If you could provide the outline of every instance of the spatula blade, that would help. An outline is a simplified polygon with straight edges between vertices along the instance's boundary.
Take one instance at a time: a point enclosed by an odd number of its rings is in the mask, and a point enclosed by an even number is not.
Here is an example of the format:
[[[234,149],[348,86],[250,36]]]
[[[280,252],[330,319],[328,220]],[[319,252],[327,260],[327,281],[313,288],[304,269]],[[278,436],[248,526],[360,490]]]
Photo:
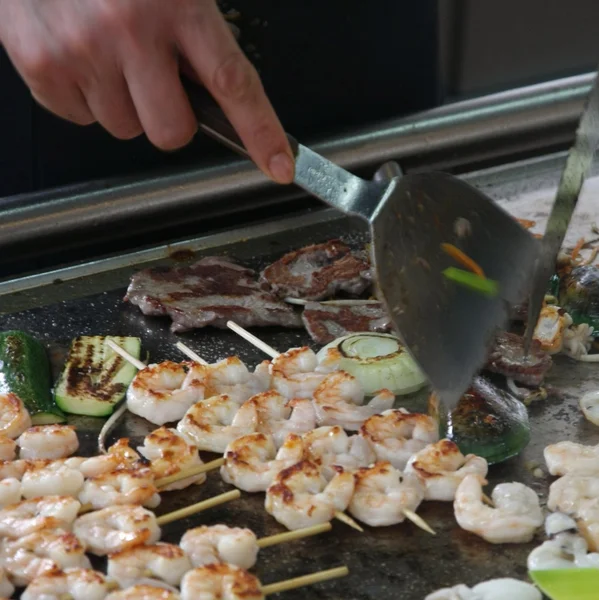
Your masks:
[[[379,291],[398,334],[428,377],[431,384],[449,409],[454,407],[484,363],[496,332],[507,324],[509,305],[518,303],[526,298],[535,264],[540,254],[540,244],[506,212],[479,190],[450,175],[442,173],[409,174],[395,180],[395,185],[371,222],[373,241],[373,255]],[[454,244],[483,268],[486,277],[495,280],[499,287],[499,295],[490,298],[448,280],[442,272],[450,266],[464,268],[441,249],[444,243]]]

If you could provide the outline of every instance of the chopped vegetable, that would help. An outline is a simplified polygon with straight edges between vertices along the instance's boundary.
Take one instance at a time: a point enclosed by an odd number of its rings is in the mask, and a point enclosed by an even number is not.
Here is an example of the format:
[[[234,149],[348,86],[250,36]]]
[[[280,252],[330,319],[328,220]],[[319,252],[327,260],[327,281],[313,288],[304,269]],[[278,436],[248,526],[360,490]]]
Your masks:
[[[486,278],[483,269],[472,259],[454,245],[447,243],[443,243],[441,245],[441,249],[467,269],[482,278]]]
[[[599,336],[599,268],[592,265],[586,266],[577,266],[559,280],[558,303],[572,318],[574,325],[585,323],[594,328],[593,337]]]
[[[473,273],[452,267],[449,267],[443,271],[443,275],[448,279],[465,287],[467,287],[486,296],[493,297],[497,295],[499,291],[499,287],[496,281],[489,279],[483,278]]]
[[[111,414],[116,406],[124,397],[128,387],[137,372],[136,368],[110,348],[106,343],[110,339],[137,359],[141,351],[141,339],[133,337],[91,336],[82,336],[73,340],[64,369],[58,381],[54,392],[57,404],[67,413],[91,416],[106,416]]]
[[[337,339],[323,347],[317,355],[320,364],[345,371],[356,377],[363,387],[366,394],[371,395],[383,389],[387,389],[397,395],[404,395],[417,391],[426,385],[427,381],[425,376],[397,337],[387,334],[366,332],[351,334]]]
[[[38,340],[26,333],[19,331],[6,331],[0,333],[0,394],[12,393],[18,396],[29,413],[34,425],[41,425],[66,422],[66,417],[53,400],[51,392],[51,373],[49,361],[44,347]]]
[[[545,595],[551,600],[596,600],[599,586],[599,569],[589,568],[569,568],[565,569],[537,570],[529,571],[529,576]]]

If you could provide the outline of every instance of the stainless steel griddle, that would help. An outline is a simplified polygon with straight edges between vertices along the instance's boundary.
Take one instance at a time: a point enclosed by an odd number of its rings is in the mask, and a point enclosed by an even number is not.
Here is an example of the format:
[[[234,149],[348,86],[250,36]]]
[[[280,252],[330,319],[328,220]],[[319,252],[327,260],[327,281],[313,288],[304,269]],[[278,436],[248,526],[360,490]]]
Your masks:
[[[183,358],[174,347],[176,340],[182,340],[211,362],[234,353],[253,366],[266,357],[230,332],[207,329],[179,336],[169,333],[169,320],[144,317],[138,309],[121,301],[131,272],[156,264],[175,264],[177,257],[189,259],[224,253],[258,268],[294,248],[340,235],[355,247],[366,242],[363,224],[327,210],[190,240],[171,246],[164,246],[0,284],[0,329],[25,329],[46,342],[57,374],[72,337],[84,334],[132,335],[141,337],[152,361]],[[424,502],[418,511],[438,533],[434,538],[409,523],[377,529],[367,528],[363,535],[336,522],[331,533],[261,551],[255,572],[265,584],[346,563],[351,574],[343,579],[284,594],[283,600],[422,600],[426,594],[442,586],[464,583],[472,585],[488,578],[508,576],[526,579],[526,556],[542,538],[541,533],[532,544],[494,546],[458,528],[451,504]],[[521,481],[537,490],[544,502],[551,477],[536,478],[531,474],[535,465],[543,467],[542,450],[546,444],[567,438],[589,444],[599,443],[599,429],[584,420],[576,404],[582,392],[599,387],[599,366],[558,358],[546,381],[553,391],[549,399],[531,407],[532,441],[520,457],[490,469],[490,482]],[[517,216],[542,220],[547,216],[565,156],[559,155],[472,174],[465,178],[498,200]],[[283,530],[263,509],[264,494],[242,494],[242,499],[165,527],[163,540],[177,543],[185,530],[198,525],[222,523],[252,528],[260,537]],[[217,472],[212,472],[205,485],[165,494],[157,513],[167,512],[228,490]],[[589,192],[581,199],[579,219],[575,220],[572,238],[590,234],[590,224],[599,218],[599,206],[593,201],[595,180],[591,180]],[[264,330],[257,333],[272,346],[281,349],[311,343],[305,331]],[[154,426],[129,413],[112,435],[111,440],[127,435],[135,446]],[[90,418],[71,418],[79,433],[83,453],[96,453],[96,437],[103,421]],[[413,409],[423,408],[427,393],[397,401]]]

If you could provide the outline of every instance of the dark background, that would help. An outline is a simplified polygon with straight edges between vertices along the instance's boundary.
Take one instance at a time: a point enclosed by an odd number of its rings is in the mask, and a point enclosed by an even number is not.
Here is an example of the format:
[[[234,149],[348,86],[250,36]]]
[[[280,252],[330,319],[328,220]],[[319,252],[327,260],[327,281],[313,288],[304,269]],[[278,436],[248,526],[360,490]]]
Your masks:
[[[429,108],[449,100],[592,70],[599,59],[599,4],[594,0],[502,0],[372,0],[237,0],[221,3],[224,13],[234,8],[241,16],[233,22],[241,29],[240,44],[259,69],[265,86],[287,130],[302,140],[357,127]],[[183,151],[166,154],[154,149],[143,137],[128,142],[116,141],[97,126],[82,128],[61,121],[36,106],[0,48],[0,197],[72,183],[198,164],[224,156],[228,151],[200,135]]]

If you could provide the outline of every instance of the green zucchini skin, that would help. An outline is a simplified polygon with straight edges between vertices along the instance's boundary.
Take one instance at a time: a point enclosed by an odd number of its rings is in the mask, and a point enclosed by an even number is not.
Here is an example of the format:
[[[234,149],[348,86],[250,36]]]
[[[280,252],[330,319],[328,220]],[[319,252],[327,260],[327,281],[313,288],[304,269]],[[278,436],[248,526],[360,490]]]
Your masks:
[[[66,417],[56,404],[51,393],[52,382],[50,365],[44,346],[36,339],[23,331],[5,331],[0,333],[0,394],[12,393],[20,398],[30,415],[33,425],[39,425],[66,422]]]
[[[57,405],[67,413],[87,416],[102,417],[110,415],[125,396],[128,387],[137,372],[136,368],[106,345],[106,340],[111,340],[139,360],[141,349],[141,339],[132,337],[104,336],[81,336],[73,340],[64,368],[54,389],[54,395]]]

